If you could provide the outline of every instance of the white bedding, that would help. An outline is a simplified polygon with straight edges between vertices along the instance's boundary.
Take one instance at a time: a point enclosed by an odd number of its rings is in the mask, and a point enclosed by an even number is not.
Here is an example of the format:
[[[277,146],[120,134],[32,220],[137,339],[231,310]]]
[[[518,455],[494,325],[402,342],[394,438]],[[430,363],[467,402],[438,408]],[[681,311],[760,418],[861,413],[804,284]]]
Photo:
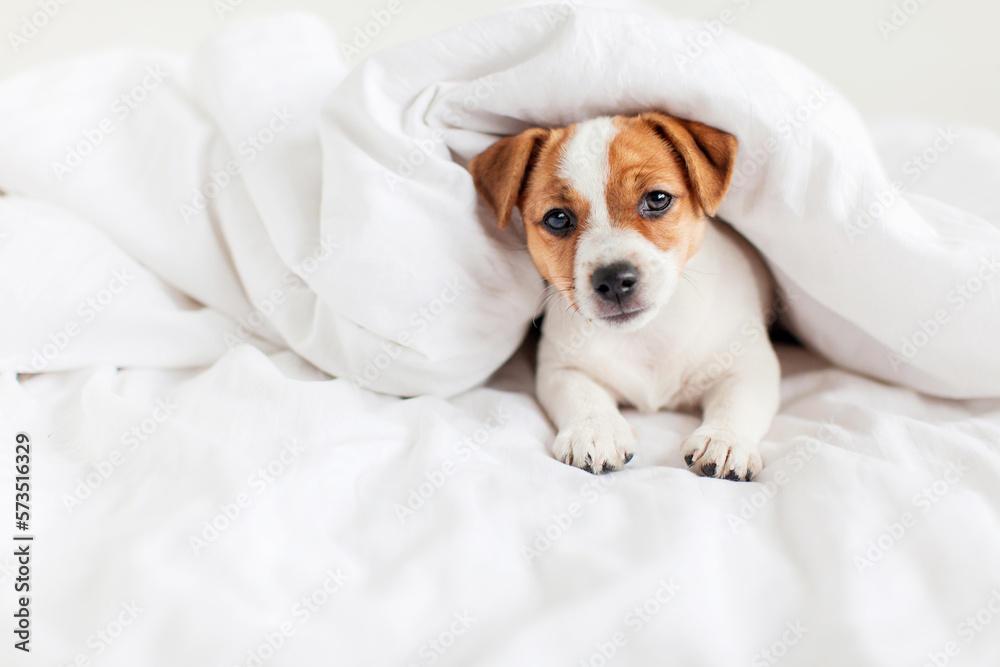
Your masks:
[[[788,59],[726,32],[691,63],[664,57],[705,28],[668,19],[562,5],[513,11],[375,55],[348,73],[327,30],[304,16],[234,24],[207,44],[192,61],[117,52],[49,67],[0,84],[0,295],[0,436],[5,444],[0,493],[13,494],[13,438],[21,430],[33,437],[33,655],[14,664],[177,665],[770,665],[997,664],[1000,654],[1000,316],[991,268],[1000,249],[1000,137],[982,130],[920,123],[865,125],[838,95]],[[739,135],[742,171],[720,212],[765,253],[791,306],[789,322],[815,352],[783,347],[782,409],[762,447],[766,470],[750,485],[698,478],[685,470],[676,447],[698,422],[694,415],[626,413],[640,434],[640,451],[624,472],[598,477],[558,463],[545,450],[554,433],[532,397],[530,349],[517,350],[534,310],[539,280],[515,234],[495,232],[462,164],[501,132],[646,106],[700,119]],[[13,558],[0,556],[0,616],[13,618]],[[861,217],[895,180],[907,185],[879,221]],[[213,181],[220,191],[201,205],[194,193]],[[222,175],[239,158],[240,175]]]
[[[808,629],[784,648],[786,665],[915,665],[955,641],[965,665],[994,665],[1000,658],[1000,617],[969,637],[962,624],[988,606],[1000,583],[1000,400],[936,400],[837,370],[802,351],[784,350],[783,407],[761,449],[767,465],[755,483],[739,484],[694,477],[679,460],[678,443],[697,423],[690,415],[628,416],[640,434],[640,451],[624,472],[597,477],[554,461],[545,449],[553,434],[532,398],[526,357],[516,357],[492,384],[448,400],[431,397],[402,400],[365,392],[346,380],[327,381],[286,352],[269,357],[246,345],[204,371],[95,370],[43,375],[18,383],[4,375],[0,392],[6,441],[15,426],[35,436],[35,663],[67,665],[80,654],[100,665],[254,665],[250,655],[284,626],[289,637],[266,665],[577,665],[624,633],[615,664],[758,665],[791,623]],[[112,630],[124,603],[144,611],[101,656],[98,630]],[[429,642],[450,631],[456,612],[476,619],[437,660]],[[9,574],[4,580],[3,617],[13,614]],[[5,461],[2,488],[10,490],[10,464]],[[314,596],[314,612],[300,600]]]

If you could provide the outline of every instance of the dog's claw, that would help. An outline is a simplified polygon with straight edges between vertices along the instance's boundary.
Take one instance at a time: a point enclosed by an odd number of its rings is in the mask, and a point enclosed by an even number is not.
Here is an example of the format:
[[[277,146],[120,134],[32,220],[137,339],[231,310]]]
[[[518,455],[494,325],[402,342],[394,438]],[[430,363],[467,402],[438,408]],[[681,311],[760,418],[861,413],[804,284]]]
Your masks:
[[[681,444],[682,456],[692,471],[708,477],[715,477],[733,481],[750,480],[763,466],[755,443],[734,432],[719,428],[707,428],[703,426],[698,429]]]
[[[559,431],[553,444],[553,454],[556,459],[595,474],[602,474],[622,469],[625,463],[632,459],[636,443],[630,425],[617,413],[606,415],[602,414],[582,419],[564,427]]]

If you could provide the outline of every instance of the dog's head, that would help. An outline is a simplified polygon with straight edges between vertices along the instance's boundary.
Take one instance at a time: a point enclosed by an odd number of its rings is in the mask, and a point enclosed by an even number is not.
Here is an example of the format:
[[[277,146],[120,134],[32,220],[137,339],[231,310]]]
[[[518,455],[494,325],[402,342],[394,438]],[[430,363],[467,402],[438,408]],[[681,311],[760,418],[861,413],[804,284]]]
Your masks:
[[[714,215],[729,185],[737,148],[736,137],[705,125],[651,112],[633,116],[602,117],[556,129],[535,128],[500,140],[470,162],[470,167],[477,189],[494,211],[501,229],[507,225],[515,205],[521,210],[530,254],[541,275],[557,288],[582,315],[612,330],[633,331],[647,323],[670,298],[686,264],[702,244],[708,216]]]

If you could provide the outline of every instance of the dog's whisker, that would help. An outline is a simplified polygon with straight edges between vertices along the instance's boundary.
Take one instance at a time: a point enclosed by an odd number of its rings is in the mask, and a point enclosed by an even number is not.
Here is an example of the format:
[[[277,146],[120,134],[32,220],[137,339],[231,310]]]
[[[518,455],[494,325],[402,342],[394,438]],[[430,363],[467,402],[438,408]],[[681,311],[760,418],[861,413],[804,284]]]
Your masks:
[[[542,299],[541,303],[538,308],[538,310],[543,312],[547,309],[550,304],[554,299],[558,299],[560,293],[556,292],[551,292]]]
[[[552,297],[559,293],[556,291],[551,291],[547,288],[536,297],[533,307],[534,312],[544,311]]]
[[[565,280],[558,280],[547,285],[541,290],[536,298],[533,306],[534,312],[540,312],[546,310],[551,300],[559,298],[568,288],[572,293],[572,282]]]
[[[701,297],[704,298],[704,295],[694,277],[688,274],[688,270],[686,267],[685,270],[680,273],[681,277],[689,284],[690,284]]]

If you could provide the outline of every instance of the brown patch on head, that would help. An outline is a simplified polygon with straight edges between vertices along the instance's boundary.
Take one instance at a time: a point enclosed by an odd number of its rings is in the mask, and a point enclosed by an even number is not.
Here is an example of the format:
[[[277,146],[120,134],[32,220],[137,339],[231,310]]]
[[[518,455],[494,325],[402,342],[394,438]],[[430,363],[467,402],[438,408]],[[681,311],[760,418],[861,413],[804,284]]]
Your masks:
[[[714,215],[728,187],[736,152],[737,141],[733,136],[702,124],[681,120],[655,112],[615,119],[619,131],[609,145],[608,209],[616,225],[632,227],[663,251],[674,249],[685,262],[693,256],[703,240],[706,222],[705,214]],[[651,219],[640,211],[641,200],[648,192],[663,191],[673,197],[673,203],[662,217]]]

